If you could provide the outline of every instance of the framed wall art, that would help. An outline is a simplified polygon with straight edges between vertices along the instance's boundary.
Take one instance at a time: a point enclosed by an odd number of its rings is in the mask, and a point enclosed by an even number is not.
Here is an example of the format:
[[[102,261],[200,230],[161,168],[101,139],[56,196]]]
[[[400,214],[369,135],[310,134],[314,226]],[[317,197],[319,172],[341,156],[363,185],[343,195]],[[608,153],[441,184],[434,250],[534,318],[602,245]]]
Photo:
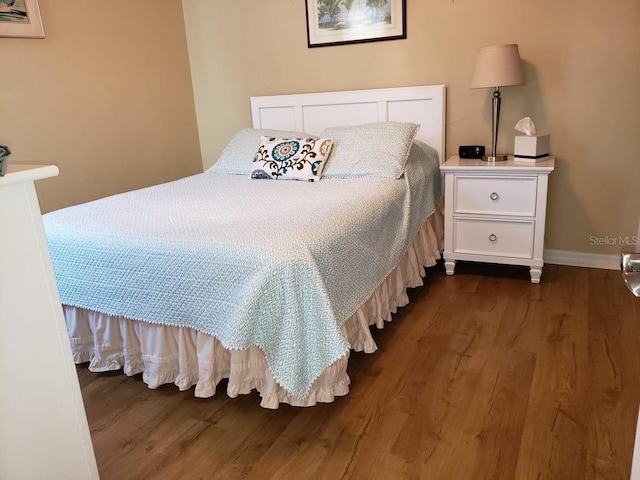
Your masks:
[[[38,0],[0,0],[0,37],[44,38],[44,30],[41,18]]]
[[[306,6],[308,47],[316,47],[397,39],[406,39],[406,0],[305,0]]]

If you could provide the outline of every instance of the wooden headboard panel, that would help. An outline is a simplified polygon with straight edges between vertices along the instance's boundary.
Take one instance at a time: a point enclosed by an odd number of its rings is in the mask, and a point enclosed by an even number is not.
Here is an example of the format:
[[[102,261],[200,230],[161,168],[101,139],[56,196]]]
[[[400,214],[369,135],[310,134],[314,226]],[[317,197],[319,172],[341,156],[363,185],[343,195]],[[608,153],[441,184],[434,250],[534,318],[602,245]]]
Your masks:
[[[304,132],[317,135],[326,127],[355,125],[383,121],[400,121],[416,123],[421,125],[416,138],[430,145],[438,151],[441,164],[445,159],[445,133],[446,89],[445,85],[424,86],[303,94],[260,96],[251,97],[252,121],[254,128],[269,128]]]

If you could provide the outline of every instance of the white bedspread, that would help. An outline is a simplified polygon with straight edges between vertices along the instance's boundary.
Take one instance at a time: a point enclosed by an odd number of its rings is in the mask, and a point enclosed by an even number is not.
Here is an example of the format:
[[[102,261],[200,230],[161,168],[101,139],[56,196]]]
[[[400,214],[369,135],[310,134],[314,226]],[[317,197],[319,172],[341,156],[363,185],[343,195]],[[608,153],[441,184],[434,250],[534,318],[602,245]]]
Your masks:
[[[53,212],[43,217],[62,303],[112,315],[165,325],[190,327],[218,338],[227,349],[245,349],[255,345],[263,351],[275,380],[294,396],[305,398],[313,381],[325,369],[348,352],[349,345],[339,327],[365,300],[396,265],[426,217],[434,211],[439,193],[438,159],[418,158],[414,150],[404,177],[398,180],[374,178],[324,179],[318,183],[254,180],[241,176],[207,173]]]

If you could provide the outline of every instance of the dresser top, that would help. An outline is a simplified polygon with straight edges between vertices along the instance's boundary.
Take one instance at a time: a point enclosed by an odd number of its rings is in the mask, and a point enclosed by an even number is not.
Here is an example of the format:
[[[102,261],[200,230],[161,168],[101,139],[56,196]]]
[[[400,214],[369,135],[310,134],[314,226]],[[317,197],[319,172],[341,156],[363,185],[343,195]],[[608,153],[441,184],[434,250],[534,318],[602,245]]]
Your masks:
[[[33,181],[56,176],[59,174],[59,170],[57,166],[53,165],[33,165],[9,163],[4,176],[0,177],[0,187],[2,187],[22,182]]]
[[[555,165],[555,161],[554,157],[549,157],[544,160],[535,163],[533,162],[514,160],[513,156],[509,156],[506,161],[490,162],[484,161],[477,159],[460,159],[459,156],[453,156],[440,166],[441,171],[463,171],[467,170],[477,172],[480,170],[483,172],[510,173],[549,173],[554,170]]]

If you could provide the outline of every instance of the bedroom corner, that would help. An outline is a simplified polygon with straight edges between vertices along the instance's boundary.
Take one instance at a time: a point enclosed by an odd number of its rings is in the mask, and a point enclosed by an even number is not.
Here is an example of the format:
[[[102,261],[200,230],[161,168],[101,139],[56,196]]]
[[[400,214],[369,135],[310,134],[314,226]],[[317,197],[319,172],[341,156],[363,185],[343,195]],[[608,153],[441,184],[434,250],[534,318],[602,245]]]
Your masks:
[[[0,94],[0,143],[11,147],[10,163],[33,164],[56,164],[61,174],[54,180],[37,184],[41,207],[44,212],[202,172],[202,168],[181,3],[172,1],[108,2],[76,2],[69,0],[40,0],[39,4],[45,33],[45,38],[0,38],[3,89]]]

